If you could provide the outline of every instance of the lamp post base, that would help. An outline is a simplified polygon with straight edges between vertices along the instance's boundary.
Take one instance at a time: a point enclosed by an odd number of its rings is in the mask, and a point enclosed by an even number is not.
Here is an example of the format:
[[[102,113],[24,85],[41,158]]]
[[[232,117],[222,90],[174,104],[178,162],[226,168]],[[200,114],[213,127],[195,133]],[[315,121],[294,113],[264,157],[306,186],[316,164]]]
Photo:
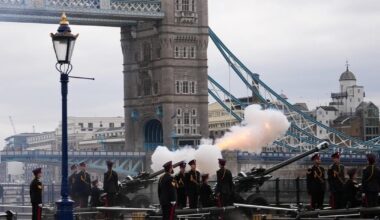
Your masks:
[[[67,200],[60,200],[56,202],[57,207],[57,211],[55,215],[55,220],[73,220],[74,218],[74,210],[73,212],[74,201],[73,201],[69,199]]]

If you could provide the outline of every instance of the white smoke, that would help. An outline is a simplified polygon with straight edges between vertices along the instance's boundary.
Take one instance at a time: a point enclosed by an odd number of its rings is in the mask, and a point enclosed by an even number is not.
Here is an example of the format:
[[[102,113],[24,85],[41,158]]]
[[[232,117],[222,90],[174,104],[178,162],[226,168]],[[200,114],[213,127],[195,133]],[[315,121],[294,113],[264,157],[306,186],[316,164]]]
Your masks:
[[[169,161],[173,161],[173,164],[182,161],[188,162],[194,159],[197,161],[197,170],[203,173],[209,173],[210,175],[214,175],[218,168],[218,159],[222,157],[221,150],[216,146],[213,145],[201,144],[197,150],[189,146],[184,147],[175,151],[170,151],[167,147],[163,146],[158,146],[152,156],[152,163],[151,168],[153,171],[157,171],[163,168],[162,165]],[[189,169],[189,166],[186,167]]]
[[[265,109],[264,111],[260,105],[249,105],[245,110],[245,118],[241,125],[231,127],[229,132],[226,132],[224,136],[216,141],[216,145],[220,148],[224,150],[243,150],[257,153],[261,152],[262,147],[271,143],[280,137],[284,135],[289,128],[290,124],[285,115],[281,112],[277,110],[273,109]]]
[[[184,147],[175,151],[171,151],[166,147],[159,146],[152,155],[152,163],[151,167],[153,171],[157,171],[163,168],[162,165],[169,161],[175,163],[183,160],[187,162],[193,159],[197,159],[197,168],[200,172],[205,173],[214,174],[218,168],[218,159],[223,157],[222,156],[221,150],[241,150],[260,153],[262,147],[271,143],[278,138],[284,135],[290,125],[285,115],[281,111],[270,109],[264,110],[258,105],[250,105],[245,110],[245,118],[242,125],[234,126],[221,138],[217,140],[215,145],[204,142],[210,140],[203,140],[203,143],[196,149],[189,147]]]

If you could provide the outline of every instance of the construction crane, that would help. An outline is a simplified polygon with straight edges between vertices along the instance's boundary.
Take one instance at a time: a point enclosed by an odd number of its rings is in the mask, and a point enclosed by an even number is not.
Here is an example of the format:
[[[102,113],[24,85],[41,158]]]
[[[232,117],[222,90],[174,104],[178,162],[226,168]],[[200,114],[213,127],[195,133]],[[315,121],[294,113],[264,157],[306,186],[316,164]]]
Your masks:
[[[13,122],[12,116],[9,116],[9,120],[13,129],[14,135],[16,135],[17,134],[15,126]]]

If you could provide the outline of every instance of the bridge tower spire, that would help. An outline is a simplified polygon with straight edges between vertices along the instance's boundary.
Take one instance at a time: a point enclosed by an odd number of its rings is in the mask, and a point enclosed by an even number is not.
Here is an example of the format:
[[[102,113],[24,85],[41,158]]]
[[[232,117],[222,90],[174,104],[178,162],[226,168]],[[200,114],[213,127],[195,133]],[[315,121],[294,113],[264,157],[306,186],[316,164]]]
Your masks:
[[[164,145],[170,147],[182,145],[197,145],[202,137],[208,137],[208,110],[207,68],[208,24],[208,0],[161,0],[161,8],[166,16],[160,21],[149,21],[139,22],[134,26],[121,27],[121,42],[124,59],[124,90],[126,130],[126,150],[131,151],[152,150],[159,145]]]

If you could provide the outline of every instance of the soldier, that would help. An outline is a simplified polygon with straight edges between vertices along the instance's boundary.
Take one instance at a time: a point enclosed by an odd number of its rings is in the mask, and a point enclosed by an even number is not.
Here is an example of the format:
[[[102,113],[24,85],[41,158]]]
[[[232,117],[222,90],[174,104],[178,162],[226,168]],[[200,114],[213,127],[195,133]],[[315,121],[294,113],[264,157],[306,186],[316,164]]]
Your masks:
[[[166,162],[163,166],[165,170],[165,174],[164,175],[160,177],[158,185],[158,195],[162,212],[162,219],[165,220],[174,220],[175,208],[177,199],[176,188],[176,183],[173,177],[171,176],[173,173],[172,161]]]
[[[175,179],[177,183],[177,207],[181,209],[182,208],[186,207],[187,203],[187,200],[185,186],[185,173],[186,163],[184,162],[183,161],[180,165],[180,169],[179,173],[176,174]]]
[[[376,156],[373,154],[368,154],[367,156],[368,166],[363,170],[362,179],[362,183],[364,198],[364,203],[363,205],[367,207],[373,207],[377,206],[378,198],[378,194],[380,190],[380,169],[375,166]]]
[[[192,209],[198,208],[199,191],[200,187],[200,171],[199,173],[196,169],[196,160],[191,160],[188,164],[190,165],[191,169],[190,171],[186,173],[185,178],[185,183],[186,191],[189,201],[189,207]]]
[[[40,179],[42,176],[42,170],[41,168],[37,168],[32,171],[34,175],[34,178],[30,185],[30,198],[32,205],[32,220],[41,220],[42,210],[42,197],[43,185]]]
[[[360,205],[360,201],[358,199],[359,186],[355,178],[356,178],[356,174],[357,170],[354,168],[352,168],[347,171],[349,178],[346,182],[344,186],[344,193],[346,200],[345,208],[351,208],[356,207]]]
[[[82,162],[78,165],[80,165],[80,169],[81,171],[77,174],[76,183],[76,187],[78,191],[78,195],[79,203],[81,208],[85,208],[88,207],[88,199],[91,193],[91,180],[90,176],[86,171],[86,164],[83,162]]]
[[[102,189],[101,191],[98,187],[98,179],[97,179],[93,181],[92,180],[91,196],[90,203],[91,207],[97,207],[102,206],[102,204],[100,196],[102,193]]]
[[[213,193],[211,187],[208,183],[209,174],[203,174],[202,177],[202,183],[200,189],[200,201],[203,208],[207,207],[211,207],[214,205],[213,202]]]
[[[325,182],[325,171],[323,167],[320,167],[321,162],[320,155],[318,154],[314,154],[311,159],[314,163],[314,165],[310,168],[308,170],[306,178],[307,178],[307,191],[311,198],[311,204],[310,204],[312,209],[323,209],[323,203],[326,185]]]
[[[226,162],[226,160],[222,159],[218,159],[220,169],[216,172],[217,177],[216,194],[216,195],[218,199],[218,206],[222,207],[223,206],[228,206],[233,204],[234,192],[234,185],[231,171],[225,168]]]
[[[107,192],[107,206],[115,206],[116,204],[116,195],[118,192],[118,187],[119,189],[118,182],[118,174],[114,171],[112,170],[113,164],[113,162],[111,161],[106,161],[108,170],[105,174],[104,172],[104,190],[106,194]]]
[[[344,192],[345,174],[344,167],[340,162],[340,156],[339,152],[335,152],[335,153],[331,155],[332,161],[333,159],[333,164],[329,166],[328,173],[328,179],[330,194],[330,204],[331,208],[336,209],[344,208]]]
[[[78,200],[77,192],[78,194],[76,187],[76,182],[77,168],[77,164],[76,166],[75,164],[71,166],[71,170],[72,174],[69,177],[69,194],[71,198],[74,202],[75,206],[79,205]]]

